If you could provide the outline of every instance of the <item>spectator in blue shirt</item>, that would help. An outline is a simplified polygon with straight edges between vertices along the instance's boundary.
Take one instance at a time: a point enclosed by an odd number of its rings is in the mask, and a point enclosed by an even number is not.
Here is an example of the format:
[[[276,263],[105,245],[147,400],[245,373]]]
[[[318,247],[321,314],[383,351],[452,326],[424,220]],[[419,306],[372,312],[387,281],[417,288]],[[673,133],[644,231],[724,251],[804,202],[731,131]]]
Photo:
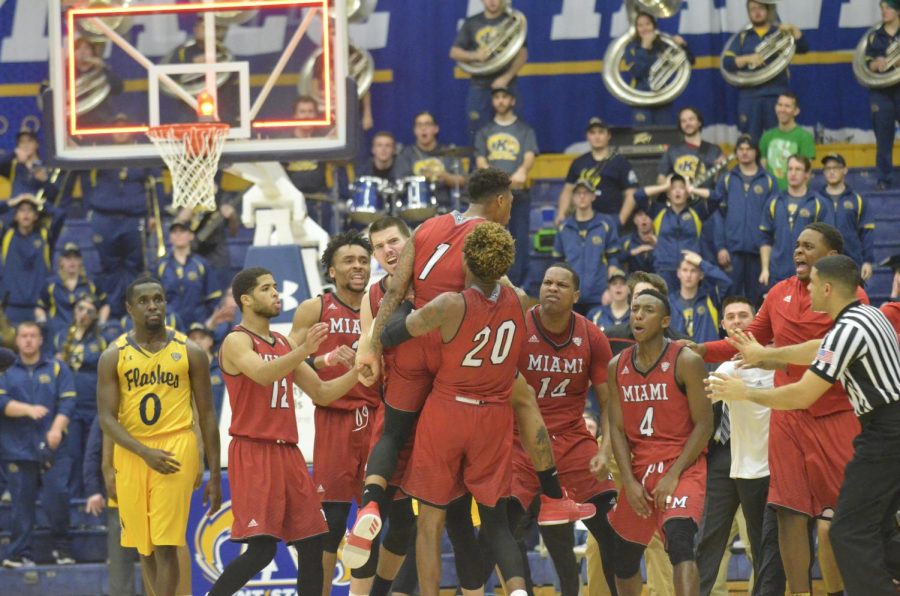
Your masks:
[[[6,472],[8,485],[12,498],[11,539],[3,554],[3,566],[9,568],[32,566],[32,533],[34,528],[39,485],[42,473],[43,493],[40,500],[50,520],[52,539],[52,556],[57,564],[70,564],[74,562],[69,552],[69,496],[67,484],[72,464],[64,447],[64,434],[74,411],[76,393],[72,374],[67,365],[56,359],[47,359],[41,355],[42,334],[35,322],[23,322],[17,328],[16,344],[20,355],[10,369],[0,377],[0,457]]]
[[[718,200],[714,198],[700,200],[693,203],[689,202],[691,195],[696,194],[702,198],[710,194],[703,189],[697,189],[687,183],[684,177],[678,174],[672,174],[661,184],[649,186],[639,189],[635,194],[635,200],[639,208],[647,212],[653,220],[653,230],[657,240],[654,256],[656,271],[666,282],[670,288],[678,287],[677,269],[682,259],[683,251],[687,250],[698,254],[702,253],[701,238],[704,221],[709,218],[718,206]],[[665,202],[653,199],[664,194]]]
[[[619,270],[612,270],[609,275],[608,287],[609,303],[593,309],[586,316],[599,327],[604,330],[616,325],[627,324],[630,320],[630,301],[629,288],[624,273]]]
[[[0,300],[4,305],[6,315],[13,324],[34,320],[39,299],[48,277],[52,274],[51,257],[55,243],[65,218],[64,213],[30,194],[23,194],[9,201],[7,206],[14,210],[11,225],[4,230],[0,242],[0,263],[2,267],[2,279],[0,283]]]
[[[795,275],[793,255],[797,241],[803,229],[811,223],[818,222],[831,223],[834,217],[832,203],[816,192],[808,190],[811,167],[811,161],[806,156],[794,155],[788,159],[787,172],[788,188],[772,197],[764,207],[760,229],[765,236],[760,249],[761,263],[760,283],[766,287]]]
[[[828,222],[840,231],[844,239],[844,253],[851,258],[860,266],[861,278],[865,281],[872,277],[874,260],[874,235],[875,223],[867,201],[844,182],[848,171],[844,157],[836,153],[831,153],[822,159],[826,185],[820,193],[825,197],[831,199],[833,210],[833,220]]]
[[[609,271],[613,268],[619,269],[619,245],[616,220],[609,216],[595,212],[592,206],[595,197],[592,186],[587,180],[580,180],[575,183],[572,199],[575,207],[575,213],[563,221],[555,238],[554,257],[563,259],[577,272],[581,279],[581,288],[580,299],[574,306],[575,311],[584,315],[592,309],[601,305],[603,295],[606,291]]]
[[[809,44],[798,27],[790,24],[778,22],[776,4],[755,0],[747,0],[747,13],[752,26],[740,31],[726,49],[723,56],[722,69],[732,73],[748,73],[780,58],[777,53],[764,61],[756,48],[765,40],[775,35],[780,31],[785,31],[794,37],[797,54],[809,52]],[[774,108],[778,97],[781,93],[790,89],[790,74],[787,68],[769,80],[755,85],[740,88],[738,96],[738,126],[740,131],[749,134],[758,141],[764,131],[777,125]]]
[[[166,291],[166,297],[168,308],[180,316],[184,325],[188,326],[197,322],[204,323],[211,314],[215,305],[222,295],[221,290],[215,288],[208,269],[208,263],[202,257],[192,254],[191,247],[194,235],[186,224],[176,220],[170,226],[169,236],[171,247],[169,254],[158,264],[157,275]]]
[[[719,266],[729,273],[732,281],[731,293],[745,296],[755,305],[759,304],[764,287],[758,283],[761,271],[760,258],[760,248],[764,238],[760,231],[763,211],[768,201],[779,192],[773,175],[760,166],[758,146],[749,135],[741,135],[736,142],[735,150],[738,165],[721,177],[712,194],[721,201],[719,210],[723,215],[723,221],[716,239],[717,259]]]
[[[88,277],[84,269],[81,251],[75,242],[67,242],[57,260],[57,273],[48,279],[41,293],[36,312],[36,322],[45,322],[47,337],[52,338],[73,323],[75,318],[75,305],[80,298],[87,297],[101,306],[98,315],[101,324],[107,320],[110,308],[104,304],[105,296]]]
[[[731,284],[729,277],[712,263],[704,259],[697,253],[686,251],[677,273],[680,286],[670,291],[669,298],[672,313],[670,327],[683,333],[695,343],[719,340],[720,306]]]
[[[622,240],[621,259],[626,265],[628,272],[641,271],[651,273],[655,272],[654,255],[657,239],[653,229],[653,221],[645,211],[639,209],[634,212],[632,219],[634,230],[631,235]]]
[[[100,357],[107,346],[107,341],[103,338],[98,317],[98,306],[91,296],[84,296],[75,304],[73,324],[58,332],[54,342],[54,349],[58,358],[67,364],[73,372],[76,391],[75,408],[69,424],[66,442],[66,446],[74,464],[69,482],[70,492],[73,498],[80,498],[85,495],[82,480],[82,463],[89,430],[97,414],[97,368]]]
[[[48,171],[41,163],[39,155],[39,142],[35,133],[29,130],[23,130],[16,135],[16,145],[13,155],[8,159],[0,163],[0,176],[4,176],[9,180],[11,188],[10,196],[16,197],[21,194],[36,194],[43,189],[45,198],[53,199],[56,194],[56,186],[51,182]]]

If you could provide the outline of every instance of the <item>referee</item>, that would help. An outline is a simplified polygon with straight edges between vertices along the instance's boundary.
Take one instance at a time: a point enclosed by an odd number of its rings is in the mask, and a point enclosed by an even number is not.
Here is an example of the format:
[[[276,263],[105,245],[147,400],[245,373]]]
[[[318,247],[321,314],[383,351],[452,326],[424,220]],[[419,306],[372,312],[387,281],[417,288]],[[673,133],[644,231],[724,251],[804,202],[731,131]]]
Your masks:
[[[836,323],[823,339],[775,349],[763,348],[750,337],[737,334],[733,341],[751,365],[763,357],[794,364],[813,362],[798,383],[770,389],[749,389],[739,378],[715,374],[707,380],[708,390],[714,399],[749,400],[776,409],[806,409],[837,381],[842,382],[863,429],[854,441],[855,453],[847,467],[830,532],[832,546],[849,596],[896,596],[896,591],[885,563],[884,529],[893,517],[895,497],[900,491],[900,348],[897,334],[881,310],[858,302],[855,291],[860,281],[859,269],[849,257],[836,255],[819,259],[813,267],[809,287],[812,309],[827,313]]]

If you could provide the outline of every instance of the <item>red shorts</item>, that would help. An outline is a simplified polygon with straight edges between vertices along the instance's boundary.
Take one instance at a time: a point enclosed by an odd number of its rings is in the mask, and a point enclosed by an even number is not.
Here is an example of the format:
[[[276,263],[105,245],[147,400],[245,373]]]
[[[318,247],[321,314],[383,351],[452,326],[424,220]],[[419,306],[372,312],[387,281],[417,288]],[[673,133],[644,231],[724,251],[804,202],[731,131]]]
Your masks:
[[[385,391],[385,401],[395,409],[411,412],[420,412],[432,387],[434,378],[440,365],[441,341],[438,329],[425,335],[414,338],[403,343],[394,348],[392,364],[388,373]]]
[[[399,452],[395,471],[388,484],[397,487],[401,486],[403,477],[406,473],[412,452],[416,428],[415,422],[408,438],[404,446]],[[370,446],[370,452],[381,437],[383,433],[384,426],[385,408],[382,407],[375,411],[372,427]],[[395,495],[395,500],[402,498],[407,498],[398,490]]]
[[[615,531],[625,540],[646,546],[657,531],[665,540],[664,524],[671,519],[687,518],[693,520],[699,529],[704,507],[707,473],[706,455],[701,455],[696,462],[683,471],[672,499],[672,505],[661,512],[651,504],[651,515],[647,518],[639,517],[630,504],[624,494],[620,494],[616,506],[608,514],[609,521]],[[670,460],[664,462],[633,468],[633,472],[651,495],[654,489],[674,461]]]
[[[572,430],[558,434],[551,434],[552,448],[560,483],[570,498],[579,503],[583,503],[600,494],[616,490],[611,478],[603,482],[598,481],[590,471],[590,461],[598,452],[598,445],[588,431]],[[518,439],[514,442],[513,461],[512,494],[526,510],[540,491],[540,485],[530,458]]]
[[[820,417],[814,417],[806,410],[781,411],[773,410],[770,421],[769,444],[770,485],[767,503],[812,516],[819,516],[827,509],[833,509],[836,505],[846,466],[852,457],[854,450],[852,443],[860,431],[859,421],[852,411],[840,412]]]
[[[288,543],[326,533],[328,529],[318,496],[308,472],[307,465],[299,448],[295,445],[233,437],[229,447],[229,478],[233,519],[231,538],[236,541],[243,541],[256,536],[272,536]]]
[[[373,425],[374,411],[364,405],[354,410],[345,410],[317,406],[314,413],[315,431],[313,462],[313,481],[320,498],[324,502],[360,502],[365,476],[365,469],[369,453]]]
[[[471,405],[458,402],[451,398],[432,394],[426,402],[420,417],[408,473],[403,485],[404,492],[429,504],[444,506],[469,491],[479,504],[493,507],[500,498],[509,496],[512,470],[513,414],[510,404]]]

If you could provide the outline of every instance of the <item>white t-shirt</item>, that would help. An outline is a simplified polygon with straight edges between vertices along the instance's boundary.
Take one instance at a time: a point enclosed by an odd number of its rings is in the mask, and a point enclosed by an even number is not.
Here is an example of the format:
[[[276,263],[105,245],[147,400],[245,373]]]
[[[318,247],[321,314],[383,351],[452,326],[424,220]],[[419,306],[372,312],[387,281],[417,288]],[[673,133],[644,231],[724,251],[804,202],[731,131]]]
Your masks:
[[[769,476],[768,453],[768,445],[770,409],[750,401],[728,401],[730,416],[730,436],[731,460],[730,477],[738,479],[755,479]],[[736,361],[729,361],[720,365],[716,372],[740,376],[747,386],[755,388],[770,388],[774,386],[774,372],[758,369],[736,369]]]

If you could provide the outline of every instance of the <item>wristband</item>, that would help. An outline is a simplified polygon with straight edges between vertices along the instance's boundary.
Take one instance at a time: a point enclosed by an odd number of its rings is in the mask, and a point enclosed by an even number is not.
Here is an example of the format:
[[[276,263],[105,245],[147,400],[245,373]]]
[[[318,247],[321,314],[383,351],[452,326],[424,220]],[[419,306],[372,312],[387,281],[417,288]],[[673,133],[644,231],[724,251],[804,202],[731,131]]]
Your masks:
[[[336,349],[327,353],[323,356],[323,360],[326,367],[331,366],[331,360]]]
[[[304,361],[314,370],[316,370],[315,363],[315,358],[314,356],[310,356]]]

